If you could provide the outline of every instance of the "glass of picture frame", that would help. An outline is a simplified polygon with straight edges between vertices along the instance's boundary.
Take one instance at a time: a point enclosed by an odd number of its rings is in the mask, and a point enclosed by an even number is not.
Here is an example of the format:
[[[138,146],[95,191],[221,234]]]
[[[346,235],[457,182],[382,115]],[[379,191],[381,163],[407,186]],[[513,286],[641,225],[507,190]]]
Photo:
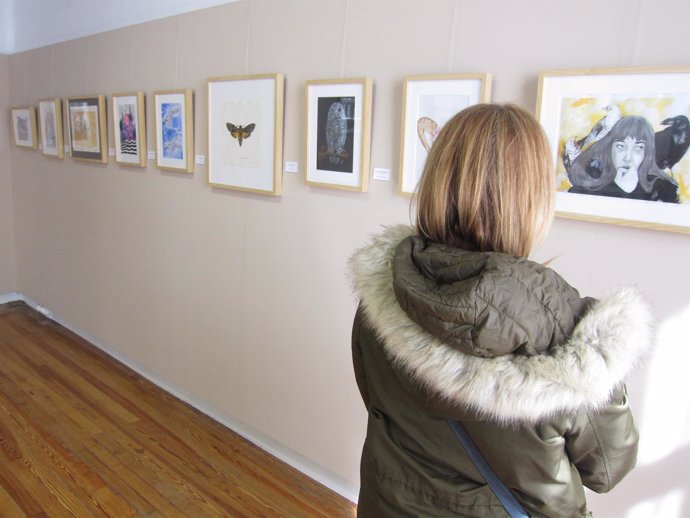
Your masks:
[[[283,105],[284,101],[284,76],[279,73],[211,78],[208,82],[208,181],[211,186],[277,196],[282,192]]]
[[[135,92],[133,93],[125,93],[113,94],[111,98],[112,107],[113,130],[115,149],[115,161],[123,165],[145,167],[147,158],[146,140],[145,105],[145,97],[143,92]]]
[[[73,97],[66,99],[71,155],[73,159],[104,163],[108,162],[105,95]]]
[[[35,107],[20,107],[11,109],[11,116],[13,139],[16,146],[34,149],[38,148],[38,138],[36,120],[36,112]]]
[[[39,108],[38,113],[40,133],[41,149],[43,154],[49,157],[63,159],[64,155],[63,129],[62,112],[62,104],[60,99],[56,98],[54,99],[46,99],[39,101]]]
[[[690,233],[690,126],[690,67],[668,68],[634,68],[544,71],[540,75],[536,114],[548,137],[552,149],[556,189],[556,214],[561,217],[686,233]]]
[[[463,109],[478,103],[489,102],[491,95],[491,75],[487,73],[478,74],[441,74],[408,76],[404,78],[403,93],[402,126],[399,192],[404,195],[412,195],[415,191],[423,170],[429,150],[440,130],[451,117]]]
[[[156,133],[156,159],[157,167],[163,170],[194,173],[194,136],[193,113],[193,91],[189,89],[180,89],[176,90],[154,91],[154,106]]]
[[[366,192],[368,188],[371,135],[372,100],[372,80],[368,78],[312,80],[306,82],[306,110],[305,183],[312,186],[324,187],[362,192]]]

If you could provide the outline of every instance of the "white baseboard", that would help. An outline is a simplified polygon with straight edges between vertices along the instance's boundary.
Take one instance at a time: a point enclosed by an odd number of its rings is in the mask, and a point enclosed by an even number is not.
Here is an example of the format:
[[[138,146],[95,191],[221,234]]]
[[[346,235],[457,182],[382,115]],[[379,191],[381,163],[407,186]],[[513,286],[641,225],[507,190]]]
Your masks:
[[[10,293],[6,293],[0,294],[0,304],[3,304],[20,300],[23,300],[23,298],[19,293],[15,292],[8,292]]]
[[[0,296],[0,303],[21,300],[34,309],[42,313],[115,359],[133,370],[159,387],[237,433],[245,439],[318,482],[351,501],[356,503],[358,499],[358,488],[345,480],[296,452],[240,421],[198,399],[188,392],[161,378],[130,358],[124,355],[65,321],[48,309],[22,294],[14,292]]]

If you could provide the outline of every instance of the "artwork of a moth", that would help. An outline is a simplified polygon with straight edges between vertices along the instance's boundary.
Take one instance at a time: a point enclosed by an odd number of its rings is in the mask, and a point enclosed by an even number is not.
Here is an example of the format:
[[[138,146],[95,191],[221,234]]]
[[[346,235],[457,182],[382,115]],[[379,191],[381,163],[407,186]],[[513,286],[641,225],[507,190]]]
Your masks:
[[[245,126],[237,125],[237,126],[231,123],[226,123],[227,128],[233,138],[237,139],[239,145],[241,146],[243,141],[244,140],[250,137],[256,126],[256,124],[252,123]]]

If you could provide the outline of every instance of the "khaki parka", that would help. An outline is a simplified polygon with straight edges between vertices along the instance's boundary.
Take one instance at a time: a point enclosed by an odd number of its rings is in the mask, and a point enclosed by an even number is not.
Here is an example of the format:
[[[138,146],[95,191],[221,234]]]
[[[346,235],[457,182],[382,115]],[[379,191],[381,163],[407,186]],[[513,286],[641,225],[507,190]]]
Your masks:
[[[625,289],[599,301],[584,299],[554,271],[528,260],[497,253],[472,252],[430,242],[414,234],[412,227],[389,227],[353,255],[348,265],[360,304],[353,324],[352,349],[356,379],[368,413],[368,429],[361,460],[361,485],[358,509],[359,518],[448,517],[506,517],[504,510],[453,435],[447,420],[460,420],[494,471],[533,517],[588,517],[584,486],[598,492],[608,492],[635,466],[638,438],[624,388],[625,378],[646,354],[651,344],[651,317],[648,308],[635,292]]]

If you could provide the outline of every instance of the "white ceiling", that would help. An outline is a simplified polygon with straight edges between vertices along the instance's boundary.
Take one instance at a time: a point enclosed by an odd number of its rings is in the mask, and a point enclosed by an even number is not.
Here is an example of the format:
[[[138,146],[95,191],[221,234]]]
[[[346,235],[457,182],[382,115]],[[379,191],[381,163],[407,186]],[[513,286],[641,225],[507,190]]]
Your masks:
[[[131,25],[238,0],[0,0],[0,54],[11,54]]]

